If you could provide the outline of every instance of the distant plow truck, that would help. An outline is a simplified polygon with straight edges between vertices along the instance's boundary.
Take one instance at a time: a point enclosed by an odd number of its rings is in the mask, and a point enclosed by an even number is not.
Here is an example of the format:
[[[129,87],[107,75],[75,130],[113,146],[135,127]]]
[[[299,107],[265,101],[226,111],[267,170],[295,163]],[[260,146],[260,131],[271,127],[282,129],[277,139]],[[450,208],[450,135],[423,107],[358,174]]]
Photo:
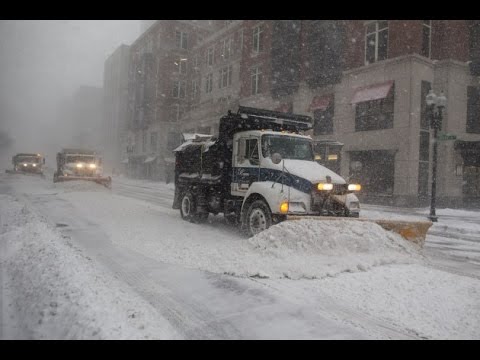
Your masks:
[[[356,195],[361,189],[360,184],[349,184],[340,175],[315,162],[312,137],[303,134],[313,128],[313,118],[306,116],[240,106],[237,113],[230,112],[220,119],[218,138],[211,135],[190,134],[188,140],[174,150],[176,156],[175,171],[175,194],[173,208],[180,210],[181,217],[185,220],[198,223],[206,221],[209,215],[223,213],[227,222],[239,225],[248,236],[253,236],[280,222],[307,218],[318,220],[345,219],[349,221],[373,221],[385,229],[397,233],[406,239],[422,246],[431,222],[383,220],[372,220],[360,218],[360,203]],[[340,226],[347,226],[348,222],[342,222]]]
[[[40,175],[40,176],[44,177],[43,172],[43,167],[45,163],[45,158],[41,154],[29,153],[19,153],[12,157],[13,170],[6,170],[6,173],[15,174],[15,173]]]
[[[57,168],[54,174],[53,181],[54,183],[66,181],[79,180],[92,181],[111,189],[111,177],[103,176],[102,160],[101,156],[94,151],[82,149],[73,149],[67,148],[56,154]]]

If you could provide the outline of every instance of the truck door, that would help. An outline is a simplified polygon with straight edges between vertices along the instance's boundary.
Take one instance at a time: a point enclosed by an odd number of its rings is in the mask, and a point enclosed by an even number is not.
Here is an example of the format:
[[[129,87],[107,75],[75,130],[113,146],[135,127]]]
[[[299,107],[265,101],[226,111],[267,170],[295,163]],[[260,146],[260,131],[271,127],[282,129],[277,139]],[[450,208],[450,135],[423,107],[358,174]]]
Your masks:
[[[232,195],[241,196],[245,196],[251,184],[255,181],[259,181],[260,171],[259,142],[259,138],[255,136],[239,136],[234,142],[233,161],[232,172],[233,170],[232,178],[231,191]]]

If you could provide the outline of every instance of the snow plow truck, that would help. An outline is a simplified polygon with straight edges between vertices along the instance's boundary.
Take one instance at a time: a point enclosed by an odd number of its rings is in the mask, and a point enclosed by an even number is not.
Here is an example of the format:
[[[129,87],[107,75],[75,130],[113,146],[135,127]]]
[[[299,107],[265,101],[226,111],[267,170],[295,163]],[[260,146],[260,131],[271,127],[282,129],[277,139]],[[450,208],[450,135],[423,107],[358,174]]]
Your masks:
[[[96,152],[90,150],[78,149],[61,149],[63,150],[56,155],[57,165],[57,169],[54,174],[53,183],[74,180],[83,180],[92,181],[102,185],[108,188],[111,188],[111,177],[103,176],[102,159]]]
[[[41,154],[29,153],[19,153],[12,157],[13,170],[6,170],[7,173],[19,173],[26,174],[24,173],[40,175],[43,177],[43,167],[45,163],[45,158]]]
[[[355,221],[366,221],[360,218],[360,203],[355,193],[361,190],[361,184],[349,184],[339,175],[316,162],[313,151],[312,138],[303,134],[313,128],[313,118],[306,116],[240,106],[237,113],[230,112],[220,119],[218,136],[195,134],[185,136],[187,141],[175,149],[175,192],[173,208],[180,210],[181,217],[185,220],[198,223],[206,221],[210,213],[214,214],[223,213],[227,222],[239,225],[248,236],[252,236],[282,221],[309,218],[320,219],[351,219]],[[407,222],[383,220],[366,220],[376,222],[384,228],[397,232],[405,238],[422,245],[431,222]]]

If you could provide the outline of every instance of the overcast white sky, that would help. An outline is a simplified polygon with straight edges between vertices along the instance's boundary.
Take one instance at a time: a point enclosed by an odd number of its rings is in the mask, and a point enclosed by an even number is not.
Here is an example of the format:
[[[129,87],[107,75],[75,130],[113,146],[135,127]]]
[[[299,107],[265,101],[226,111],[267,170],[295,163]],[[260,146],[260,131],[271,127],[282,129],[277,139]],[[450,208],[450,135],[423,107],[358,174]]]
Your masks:
[[[51,144],[59,136],[52,127],[55,123],[54,119],[59,102],[71,95],[76,88],[82,85],[102,86],[104,61],[121,43],[130,44],[138,37],[140,30],[140,20],[0,20],[0,130],[8,131],[15,141],[15,151],[42,151],[46,143]]]

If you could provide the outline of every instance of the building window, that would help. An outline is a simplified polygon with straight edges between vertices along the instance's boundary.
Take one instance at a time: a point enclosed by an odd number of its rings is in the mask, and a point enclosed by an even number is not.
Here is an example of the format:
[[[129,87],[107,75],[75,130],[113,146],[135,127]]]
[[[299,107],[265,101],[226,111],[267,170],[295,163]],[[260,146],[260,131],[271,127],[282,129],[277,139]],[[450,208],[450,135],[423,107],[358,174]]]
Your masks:
[[[208,66],[212,66],[214,63],[214,49],[215,48],[211,47],[207,49],[206,60],[206,62]]]
[[[390,91],[386,98],[376,100],[361,102],[356,104],[355,125],[355,131],[363,131],[387,129],[393,128],[394,104],[394,87],[393,85]]]
[[[171,117],[171,121],[177,122],[178,121],[183,117],[184,113],[184,108],[182,107],[178,104],[174,104],[172,107]]]
[[[199,69],[199,63],[198,59],[199,59],[198,55],[195,55],[193,58],[193,66],[195,71],[198,71]]]
[[[253,29],[253,51],[255,52],[259,52],[263,50],[263,30],[261,25],[257,26]]]
[[[157,132],[153,132],[151,133],[150,142],[150,146],[151,152],[156,152],[157,150],[158,133]]]
[[[251,87],[252,95],[255,95],[261,92],[261,87],[262,73],[259,67],[255,67],[257,68],[252,69],[251,76]]]
[[[147,151],[146,147],[147,141],[147,134],[148,133],[144,132],[142,134],[142,152],[146,153],[145,152]]]
[[[134,151],[137,155],[140,151],[140,134],[136,132],[133,147],[134,147]]]
[[[186,32],[176,31],[176,44],[177,48],[186,49],[188,48],[188,35]]]
[[[371,23],[366,26],[365,45],[365,62],[367,65],[375,62],[387,59],[388,43],[388,21],[378,21]]]
[[[427,81],[422,81],[421,84],[421,99],[420,120],[420,128],[425,130],[429,130],[429,120],[427,114],[426,96],[427,96],[431,88],[431,83]]]
[[[197,80],[192,80],[192,99],[196,99],[198,95],[198,84]]]
[[[420,161],[419,164],[418,185],[418,192],[419,198],[425,200],[428,196],[428,190],[429,168],[429,163],[424,161]]]
[[[467,117],[466,132],[471,133],[480,134],[480,87],[468,86],[467,89]]]
[[[222,58],[225,60],[230,58],[232,51],[232,38],[228,38],[223,40],[222,53]]]
[[[230,65],[223,68],[219,71],[219,88],[224,88],[232,85],[232,81],[233,66],[231,65]]]
[[[174,81],[173,86],[173,90],[172,97],[177,98],[185,98],[186,96],[186,81]]]
[[[320,109],[314,110],[313,115],[314,113],[314,135],[322,135],[333,134],[333,126],[334,106],[333,99],[325,110]]]
[[[187,72],[187,59],[183,58],[174,62],[176,68],[176,72],[180,74],[186,74]]]
[[[213,89],[213,73],[211,73],[206,76],[206,93],[211,93]]]
[[[429,144],[430,132],[428,131],[422,131],[421,130],[420,135],[419,160],[423,161],[429,161]]]
[[[426,57],[429,58],[431,57],[431,39],[432,25],[432,21],[430,20],[423,20],[422,23],[422,46],[421,55]]]
[[[172,150],[179,146],[181,143],[182,138],[180,133],[173,132],[169,132],[168,134],[167,143],[168,150]]]
[[[244,31],[242,28],[239,32],[239,51],[241,52],[243,50],[244,38]]]

